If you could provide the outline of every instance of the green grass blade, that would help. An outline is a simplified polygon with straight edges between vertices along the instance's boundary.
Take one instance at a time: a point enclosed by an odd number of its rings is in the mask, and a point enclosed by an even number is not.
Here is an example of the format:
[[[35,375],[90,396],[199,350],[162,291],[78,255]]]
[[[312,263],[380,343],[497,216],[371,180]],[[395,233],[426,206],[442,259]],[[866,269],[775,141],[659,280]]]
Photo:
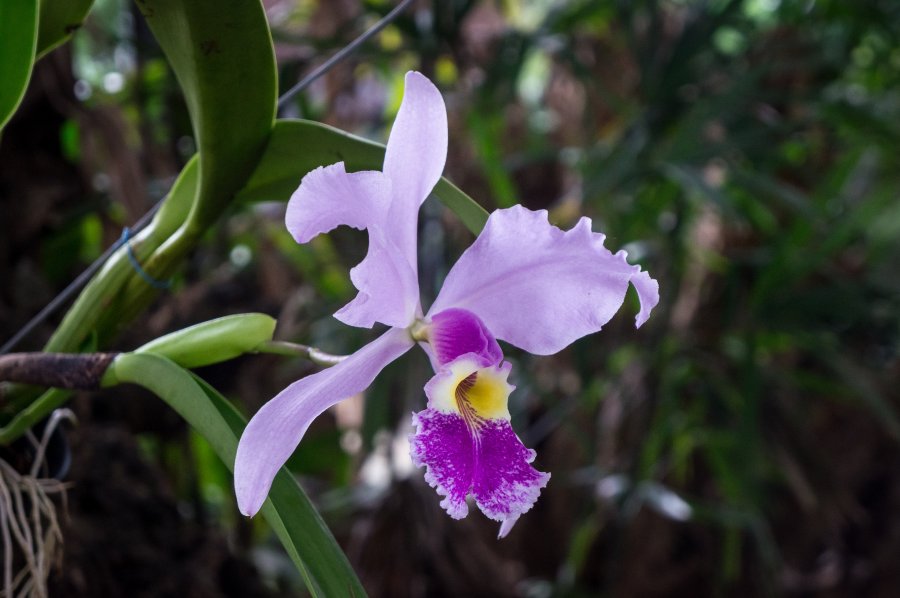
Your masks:
[[[0,131],[9,120],[22,100],[30,78],[34,59],[38,22],[38,11],[37,0],[3,0],[0,4]]]
[[[365,592],[345,556],[323,521],[306,495],[288,471],[283,468],[276,477],[262,513],[283,543],[288,553],[299,569],[313,596],[364,596]],[[104,385],[129,382],[145,387],[163,399],[199,433],[207,439],[217,454],[228,467],[232,470],[238,441],[245,424],[242,417],[225,398],[210,386],[166,358],[151,354],[126,353],[119,356],[110,367],[111,372]]]
[[[238,193],[238,201],[287,201],[305,174],[318,167],[341,161],[345,162],[349,171],[381,169],[384,157],[384,146],[316,122],[301,120],[278,120],[276,124],[264,154],[246,186]],[[460,218],[473,234],[478,234],[485,224],[488,214],[480,205],[443,177],[434,190],[434,195]]]

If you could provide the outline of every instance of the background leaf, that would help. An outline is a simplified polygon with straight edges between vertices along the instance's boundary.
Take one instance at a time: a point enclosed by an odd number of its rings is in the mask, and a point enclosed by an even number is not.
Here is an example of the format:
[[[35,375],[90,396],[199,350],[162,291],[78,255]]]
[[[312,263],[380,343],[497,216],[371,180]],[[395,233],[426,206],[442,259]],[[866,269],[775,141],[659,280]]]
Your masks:
[[[7,123],[23,98],[31,73],[37,36],[37,0],[4,0],[0,5],[0,130]]]
[[[36,54],[39,58],[63,43],[80,27],[91,8],[94,0],[41,0]]]

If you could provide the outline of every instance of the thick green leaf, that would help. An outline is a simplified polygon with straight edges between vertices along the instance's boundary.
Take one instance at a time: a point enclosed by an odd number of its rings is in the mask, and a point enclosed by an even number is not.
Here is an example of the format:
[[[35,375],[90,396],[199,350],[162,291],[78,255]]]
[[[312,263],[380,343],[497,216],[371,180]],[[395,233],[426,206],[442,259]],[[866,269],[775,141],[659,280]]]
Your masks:
[[[279,537],[291,558],[303,574],[311,591],[317,586],[322,596],[366,596],[365,592],[349,562],[329,531],[325,523],[292,474],[283,467],[276,476],[262,512],[267,521]],[[219,411],[237,438],[242,434],[246,421],[233,405],[204,380],[192,374],[195,380]],[[314,529],[316,533],[305,531]]]
[[[182,88],[191,117],[200,159],[200,188],[188,221],[198,234],[218,216],[251,174],[265,146],[273,125],[277,98],[276,67],[272,42],[264,10],[259,0],[137,0],[137,4],[172,66]]]
[[[36,54],[39,58],[66,41],[74,31],[80,28],[92,5],[94,0],[40,0],[40,13]]]
[[[167,55],[184,90],[200,154],[188,163],[151,225],[131,241],[131,248],[142,268],[152,276],[163,281],[169,276],[250,175],[265,145],[273,125],[276,96],[274,53],[264,11],[258,0],[194,0],[186,3],[175,0],[139,0],[137,4]],[[138,275],[124,247],[112,257],[82,293],[45,349],[51,351],[73,351],[92,329],[106,339],[144,309],[157,292]]]
[[[287,470],[282,469],[276,477],[262,513],[282,541],[288,553],[300,570],[311,593],[316,596],[364,596],[365,592],[342,551],[308,498]],[[204,436],[225,464],[232,470],[238,441],[245,424],[244,420],[231,404],[214,389],[171,361],[159,355],[128,353],[117,357],[108,370],[105,386],[128,382],[140,385],[155,393],[173,408],[199,433]]]
[[[384,146],[316,122],[301,120],[278,120],[276,124],[264,154],[246,186],[238,193],[238,201],[286,201],[297,187],[303,176],[315,168],[344,160],[349,171],[372,169],[381,170],[384,157]],[[485,224],[488,214],[482,207],[443,177],[433,192],[446,206],[454,212],[476,236]]]
[[[164,356],[182,367],[190,369],[225,361],[253,351],[263,342],[271,340],[276,326],[275,319],[265,314],[255,313],[246,313],[227,316],[208,321],[171,333],[145,344],[134,352],[141,353],[151,353]]]
[[[130,258],[127,247],[122,246],[114,253],[84,289],[44,348],[48,352],[75,352],[81,350],[81,344],[94,331],[99,333],[101,343],[116,332],[117,328],[128,323],[156,294],[156,290],[145,282],[136,271]],[[132,238],[130,244],[134,258],[148,270],[147,259],[155,251],[175,232],[186,217],[198,185],[198,161],[195,157],[186,164],[150,225]],[[158,278],[166,277],[174,265],[174,259],[169,268],[150,269],[150,274]]]
[[[0,130],[6,124],[22,100],[29,81],[34,60],[35,47],[37,36],[37,0],[1,0],[0,5]]]

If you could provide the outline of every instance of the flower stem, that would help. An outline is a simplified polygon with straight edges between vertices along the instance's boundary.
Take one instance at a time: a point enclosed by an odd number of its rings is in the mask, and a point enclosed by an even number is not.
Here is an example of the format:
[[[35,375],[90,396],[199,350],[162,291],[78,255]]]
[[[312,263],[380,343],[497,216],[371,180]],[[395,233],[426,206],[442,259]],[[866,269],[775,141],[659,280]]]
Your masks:
[[[298,356],[306,358],[318,365],[325,367],[330,367],[337,364],[346,359],[347,355],[335,355],[327,353],[316,348],[300,344],[283,341],[267,341],[257,346],[255,350],[261,353],[266,353],[290,356]]]

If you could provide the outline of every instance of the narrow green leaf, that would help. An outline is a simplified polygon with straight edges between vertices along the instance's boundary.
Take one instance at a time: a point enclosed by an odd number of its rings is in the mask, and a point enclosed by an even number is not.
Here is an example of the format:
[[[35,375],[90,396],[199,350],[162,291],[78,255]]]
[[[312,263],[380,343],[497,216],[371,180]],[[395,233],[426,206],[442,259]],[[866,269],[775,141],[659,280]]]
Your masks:
[[[137,0],[137,4],[172,66],[183,90],[192,121],[200,159],[200,189],[188,221],[200,232],[218,216],[251,174],[265,146],[274,122],[277,92],[274,50],[264,10],[259,0]]]
[[[384,146],[316,122],[301,120],[278,120],[276,124],[264,154],[246,186],[238,194],[237,201],[287,201],[305,174],[317,167],[344,161],[349,171],[355,171],[371,169],[380,170],[384,159]],[[482,207],[446,179],[442,178],[433,192],[439,200],[455,213],[476,236],[485,224],[488,214]]]
[[[321,517],[293,476],[286,468],[282,468],[276,476],[262,512],[268,522],[279,537],[291,558],[305,576],[308,586],[312,592],[314,584],[320,588],[323,596],[366,596],[365,591],[343,552],[337,544]],[[195,380],[216,407],[238,439],[242,433],[247,422],[233,405],[204,380],[192,374]],[[305,530],[316,530],[315,535]]]
[[[138,348],[135,353],[151,353],[166,357],[182,367],[189,369],[222,362],[253,351],[262,343],[272,339],[277,320],[265,314],[255,313],[247,313],[222,317],[205,322],[177,331],[156,339]]]
[[[22,100],[29,81],[34,60],[35,46],[37,38],[38,14],[37,0],[3,0],[0,4],[0,130],[7,123]]]
[[[70,37],[74,31],[81,27],[93,3],[93,0],[41,0],[37,47],[36,53],[39,58],[63,43]]]
[[[465,193],[443,176],[434,189],[433,193],[446,207],[456,214],[467,228],[476,236],[480,233],[487,221],[489,213]]]
[[[717,188],[707,183],[699,171],[689,166],[675,163],[661,163],[660,172],[674,183],[678,185],[688,194],[694,194],[702,199],[710,201],[728,215],[733,216],[735,212],[732,204],[727,195]]]
[[[15,414],[13,418],[6,426],[0,427],[0,446],[7,445],[20,437],[40,421],[45,418],[55,409],[62,406],[74,392],[70,390],[52,388],[45,391],[39,398],[23,409]]]
[[[288,553],[301,572],[309,590],[315,596],[364,596],[365,592],[348,561],[323,521],[306,495],[288,471],[283,468],[276,477],[262,513],[283,543]],[[128,382],[143,386],[163,399],[199,433],[207,439],[214,450],[227,466],[232,470],[238,441],[245,424],[244,420],[228,401],[210,386],[166,358],[151,354],[126,353],[118,356],[109,369],[111,373],[104,385]]]
[[[504,134],[506,127],[506,118],[503,112],[497,112],[489,110],[480,110],[476,108],[468,112],[468,125],[471,132],[473,145],[477,153],[477,161],[489,184],[494,201],[501,207],[510,207],[516,203],[516,188],[507,166],[504,162],[503,152],[497,142]]]
[[[832,367],[838,378],[850,388],[865,407],[870,410],[875,419],[888,433],[896,441],[900,441],[900,418],[888,395],[874,384],[865,369],[854,362],[853,358],[838,351],[830,349],[822,351],[820,346],[815,348],[823,362]]]
[[[139,276],[129,256],[128,249],[123,246],[115,252],[80,294],[44,348],[47,352],[73,352],[81,350],[82,343],[95,330],[101,338],[101,344],[116,332],[119,327],[127,324],[158,292]],[[199,174],[198,161],[195,157],[186,164],[151,224],[132,239],[130,245],[135,259],[153,276],[160,278],[168,276],[176,261],[156,265],[150,270],[146,261],[176,230],[185,219],[198,185]]]

